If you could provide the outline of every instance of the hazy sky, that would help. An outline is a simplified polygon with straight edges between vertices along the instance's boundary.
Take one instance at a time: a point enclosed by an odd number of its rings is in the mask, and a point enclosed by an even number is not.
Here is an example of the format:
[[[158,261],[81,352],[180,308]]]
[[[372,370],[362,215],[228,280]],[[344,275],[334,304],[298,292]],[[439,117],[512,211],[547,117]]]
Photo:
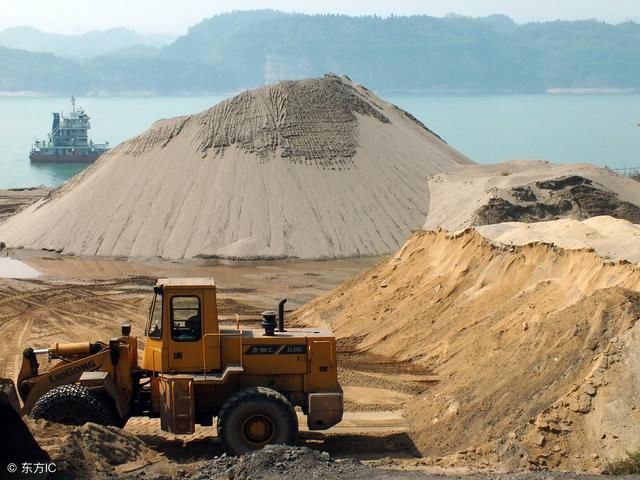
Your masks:
[[[519,22],[542,20],[595,18],[615,23],[631,19],[640,20],[640,0],[383,0],[183,0],[0,0],[0,30],[12,26],[28,25],[42,30],[64,33],[78,33],[86,31],[121,26],[144,32],[185,33],[188,27],[212,15],[233,10],[243,10],[265,8],[309,13],[326,12],[354,15],[368,14],[389,15],[426,14],[436,16],[442,16],[452,12],[472,16],[481,16],[497,13],[507,14]]]

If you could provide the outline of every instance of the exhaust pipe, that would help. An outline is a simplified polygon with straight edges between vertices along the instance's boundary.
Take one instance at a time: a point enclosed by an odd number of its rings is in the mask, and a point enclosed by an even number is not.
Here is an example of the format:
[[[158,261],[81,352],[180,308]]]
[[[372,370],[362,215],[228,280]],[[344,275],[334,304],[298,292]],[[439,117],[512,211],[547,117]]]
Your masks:
[[[287,304],[287,299],[283,299],[279,302],[278,307],[278,331],[281,332],[285,332],[284,315],[284,306],[286,302]]]

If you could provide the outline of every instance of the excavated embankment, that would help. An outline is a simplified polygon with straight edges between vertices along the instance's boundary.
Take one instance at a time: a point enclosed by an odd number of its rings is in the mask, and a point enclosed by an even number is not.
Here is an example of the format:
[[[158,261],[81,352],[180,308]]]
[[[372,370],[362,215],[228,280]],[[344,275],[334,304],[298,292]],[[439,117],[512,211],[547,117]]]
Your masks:
[[[472,465],[497,464],[504,468],[600,469],[608,461],[640,447],[640,364],[637,353],[640,342],[640,267],[624,262],[610,263],[588,250],[564,250],[542,242],[519,247],[495,246],[472,229],[452,237],[443,231],[416,233],[396,255],[303,308],[295,318],[305,324],[329,323],[339,338],[349,338],[357,350],[410,362],[431,369],[439,380],[410,402],[408,410],[417,447],[428,458],[450,457],[454,462]]]
[[[438,207],[430,209],[423,229],[428,230],[440,227],[452,231],[469,227],[511,222],[531,223],[561,219],[583,220],[599,216],[610,216],[637,224],[640,223],[640,190],[635,180],[617,174],[609,170],[586,164],[559,165],[543,161],[511,161],[498,164],[466,166],[451,172],[433,176],[429,181],[430,204]]]

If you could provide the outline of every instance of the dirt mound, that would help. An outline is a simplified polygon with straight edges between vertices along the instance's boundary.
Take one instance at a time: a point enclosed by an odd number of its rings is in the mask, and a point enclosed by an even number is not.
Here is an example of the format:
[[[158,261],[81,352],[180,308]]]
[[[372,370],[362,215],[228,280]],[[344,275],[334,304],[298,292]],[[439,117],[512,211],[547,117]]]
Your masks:
[[[328,453],[316,451],[305,447],[293,447],[281,445],[268,445],[264,449],[239,457],[223,457],[202,463],[199,467],[197,473],[190,478],[194,480],[222,479],[227,480],[273,480],[285,478],[370,478],[372,474],[372,469],[355,460],[334,461]]]
[[[49,455],[60,473],[60,478],[76,479],[81,478],[89,479],[94,478],[100,478],[141,468],[159,460],[159,455],[150,449],[138,438],[116,427],[109,427],[93,424],[86,424],[82,426],[67,426],[41,420],[27,420],[29,427],[38,443]]]
[[[416,445],[427,459],[448,458],[451,462],[481,466],[488,463],[515,468],[599,469],[607,461],[640,447],[640,365],[637,354],[640,337],[640,268],[626,263],[608,263],[591,251],[567,250],[540,243],[517,247],[495,246],[472,229],[453,237],[443,232],[417,232],[395,256],[299,310],[295,321],[308,324],[330,323],[338,337],[353,345],[353,350],[381,356],[415,365],[418,371],[430,370],[440,380],[409,402],[407,417],[412,420]]]
[[[601,216],[581,221],[566,219],[535,223],[511,222],[474,227],[484,237],[498,243],[506,245],[521,245],[537,242],[544,242],[551,243],[566,249],[592,249],[603,258],[614,260],[625,260],[635,263],[640,263],[640,225],[606,216]]]
[[[199,114],[156,122],[147,132],[122,144],[105,154],[96,164],[51,195],[0,224],[0,240],[10,246],[60,251],[66,254],[179,258],[210,257],[239,258],[328,258],[385,254],[396,250],[426,218],[428,202],[427,177],[471,163],[407,113],[386,102],[348,79],[329,75],[321,79],[283,82],[239,95]]]
[[[579,220],[606,215],[640,224],[640,189],[637,181],[591,165],[556,165],[546,162],[515,161],[500,164],[465,167],[447,174],[436,175],[429,180],[430,200],[431,208],[424,226],[427,230],[440,227],[453,231],[469,227],[518,221],[528,223],[566,218]]]

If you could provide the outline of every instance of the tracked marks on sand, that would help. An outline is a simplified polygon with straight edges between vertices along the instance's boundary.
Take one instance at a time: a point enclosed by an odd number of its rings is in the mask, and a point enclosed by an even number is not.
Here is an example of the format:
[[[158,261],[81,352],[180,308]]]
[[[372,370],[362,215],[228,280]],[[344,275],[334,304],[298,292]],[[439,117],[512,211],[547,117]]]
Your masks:
[[[30,283],[29,287],[37,290],[24,294],[18,293],[20,288],[24,289],[25,282],[18,282],[3,279],[0,283],[0,334],[6,341],[0,347],[0,377],[16,375],[20,367],[22,350],[27,346],[44,346],[53,341],[89,341],[102,340],[118,333],[121,322],[130,321],[135,329],[142,330],[145,318],[147,297],[135,291],[120,290],[118,285],[110,284],[76,287]]]

